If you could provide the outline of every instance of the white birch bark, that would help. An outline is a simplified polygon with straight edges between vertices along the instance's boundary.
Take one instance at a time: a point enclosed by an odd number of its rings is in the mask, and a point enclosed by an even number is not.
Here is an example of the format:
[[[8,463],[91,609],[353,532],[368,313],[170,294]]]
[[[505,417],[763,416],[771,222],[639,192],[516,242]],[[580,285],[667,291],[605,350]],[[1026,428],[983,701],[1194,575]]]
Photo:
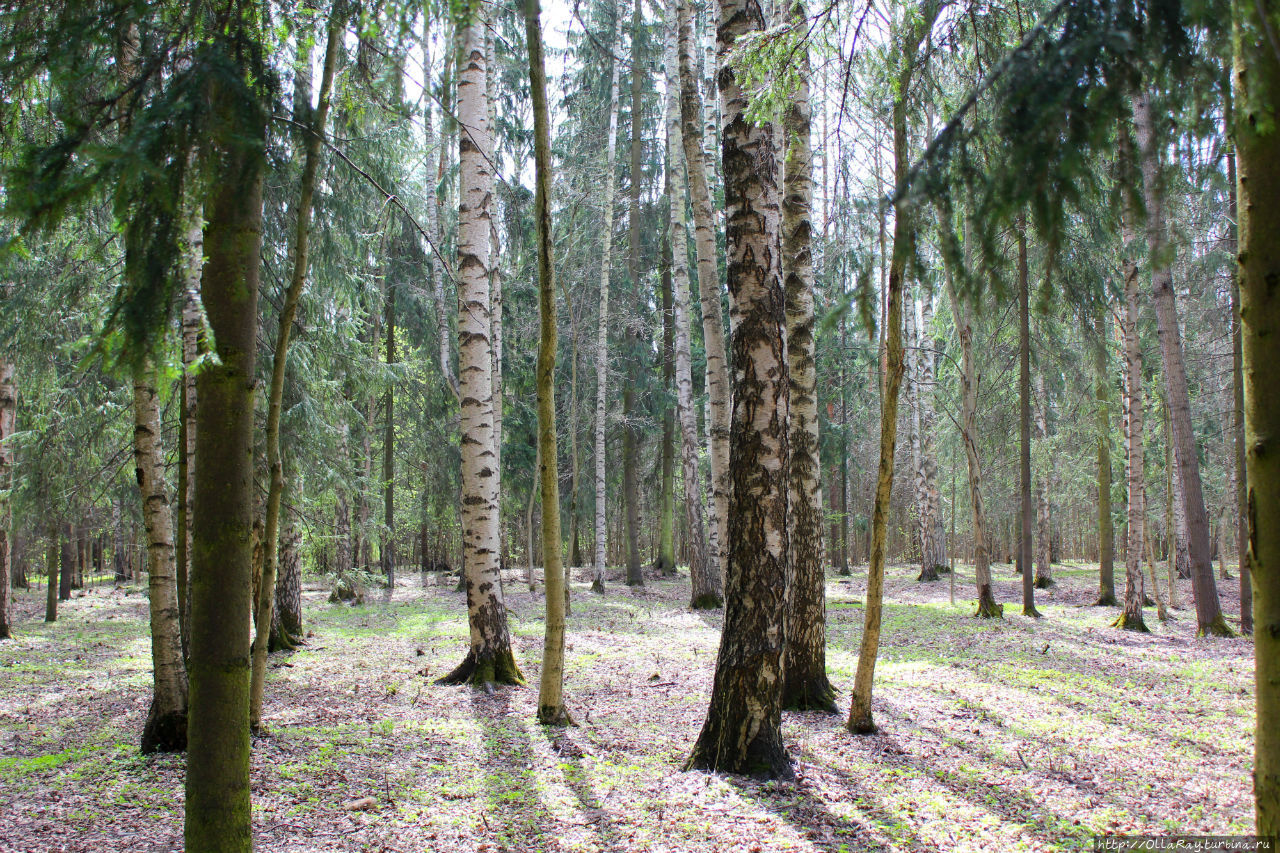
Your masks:
[[[604,187],[599,312],[597,335],[596,365],[597,383],[594,432],[595,493],[595,535],[593,591],[603,593],[606,562],[607,527],[606,518],[606,445],[608,374],[608,312],[612,254],[613,210],[614,203],[618,113],[618,90],[619,64],[616,60],[612,62],[604,170]]]

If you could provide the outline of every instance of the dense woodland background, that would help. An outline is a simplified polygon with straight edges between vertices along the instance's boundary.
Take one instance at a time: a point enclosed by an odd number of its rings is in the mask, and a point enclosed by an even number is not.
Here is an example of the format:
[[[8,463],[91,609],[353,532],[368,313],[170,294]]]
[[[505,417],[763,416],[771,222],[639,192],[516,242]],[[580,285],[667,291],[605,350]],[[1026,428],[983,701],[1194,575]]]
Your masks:
[[[1248,816],[1249,686],[1234,678],[1253,667],[1250,525],[1271,510],[1248,499],[1246,413],[1271,373],[1242,343],[1237,110],[1267,139],[1267,94],[1243,101],[1242,81],[1276,16],[1212,2],[973,3],[897,0],[816,4],[594,0],[546,9],[498,3],[102,3],[0,3],[0,166],[4,167],[0,307],[0,618],[6,688],[0,768],[31,773],[52,727],[15,696],[36,689],[43,655],[77,654],[78,637],[54,632],[69,613],[92,645],[149,641],[150,654],[122,650],[121,672],[154,673],[148,719],[117,708],[153,750],[193,749],[187,784],[187,849],[247,849],[249,728],[267,738],[304,724],[282,708],[317,703],[268,651],[317,655],[356,623],[383,640],[358,652],[386,662],[385,701],[429,677],[484,686],[475,713],[491,716],[494,685],[543,678],[525,716],[592,727],[588,694],[667,688],[667,708],[703,710],[715,632],[724,630],[706,727],[661,761],[792,780],[844,759],[812,761],[779,731],[781,707],[832,712],[852,686],[851,731],[875,732],[871,686],[880,644],[961,642],[966,654],[941,666],[1017,659],[985,683],[1009,687],[1035,668],[1031,655],[1089,660],[1082,720],[1105,718],[1100,695],[1133,696],[1166,680],[1215,694],[1198,713],[1226,721],[1213,782],[1173,775],[1168,804],[1145,810],[1094,780],[1127,817],[1109,826],[1092,799],[1061,807],[1090,831],[1266,831]],[[817,845],[959,846],[866,809],[842,832],[802,836]],[[957,838],[1044,847],[1076,833],[995,809],[1010,828],[989,833],[967,816]],[[659,662],[600,681],[591,659],[632,654],[618,637],[633,629]],[[1123,726],[1185,724],[1159,690]],[[527,850],[551,843],[482,824],[458,835]],[[214,735],[196,715],[227,702],[248,712]],[[1215,803],[1198,816],[1176,804],[1180,785],[1199,785]],[[605,742],[589,735],[548,743],[578,760]],[[202,671],[225,653],[235,677],[198,689]],[[890,716],[903,726],[901,669],[889,669]],[[1112,626],[1155,635],[1107,651]],[[1204,672],[1164,672],[1182,654],[1204,661]],[[761,689],[770,695],[759,718],[737,708]],[[1002,803],[997,759],[980,770]],[[1016,747],[1003,763],[1036,772]]]

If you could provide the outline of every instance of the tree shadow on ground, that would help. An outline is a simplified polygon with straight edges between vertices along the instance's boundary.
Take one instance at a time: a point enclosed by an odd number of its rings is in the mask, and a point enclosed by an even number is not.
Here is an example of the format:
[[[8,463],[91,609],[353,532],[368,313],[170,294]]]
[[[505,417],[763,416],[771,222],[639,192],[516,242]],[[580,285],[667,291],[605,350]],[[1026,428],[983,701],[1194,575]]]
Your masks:
[[[834,812],[828,800],[810,778],[801,777],[796,782],[762,782],[748,777],[726,776],[726,780],[743,798],[755,803],[792,826],[817,849],[829,853],[846,853],[851,850],[866,851],[885,851],[892,848],[876,838],[871,827]],[[883,808],[878,799],[869,789],[851,782],[845,786],[849,802],[868,816],[877,828],[898,824],[896,818]],[[909,851],[928,851],[933,849],[911,832],[904,838],[897,838],[897,849]]]
[[[472,691],[471,706],[486,750],[485,785],[488,790],[488,808],[480,814],[486,837],[508,851],[541,851],[562,834],[556,829],[566,823],[550,813],[537,782],[540,760],[533,748],[534,734],[518,709],[512,709],[508,688],[501,688],[491,695],[479,690]],[[584,818],[580,826],[587,827],[598,836],[598,847],[603,850],[620,851],[627,849],[619,840],[613,820],[596,795],[581,761],[583,750],[564,730],[545,730],[539,727],[539,733],[557,756],[564,781],[579,803]]]

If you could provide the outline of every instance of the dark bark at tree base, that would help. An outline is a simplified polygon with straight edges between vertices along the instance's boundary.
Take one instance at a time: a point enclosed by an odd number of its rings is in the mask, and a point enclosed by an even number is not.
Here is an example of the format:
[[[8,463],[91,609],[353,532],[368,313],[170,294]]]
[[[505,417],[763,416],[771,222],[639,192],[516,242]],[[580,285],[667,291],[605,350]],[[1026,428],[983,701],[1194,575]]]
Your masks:
[[[540,706],[537,712],[537,719],[540,725],[558,727],[578,727],[576,723],[564,705],[557,706]]]
[[[1100,591],[1098,597],[1095,601],[1092,606],[1099,607],[1109,607],[1118,606],[1119,603],[1115,595],[1114,591]]]
[[[876,734],[879,730],[874,721],[870,707],[861,708],[853,707],[845,727],[849,732],[856,735],[869,735]]]
[[[605,591],[603,581],[596,577],[591,584],[591,591],[598,594],[604,594]]]
[[[285,629],[280,628],[277,630],[273,630],[268,639],[268,652],[273,653],[283,651],[295,651],[306,642],[302,638],[291,633]]]
[[[1034,580],[1034,587],[1038,589],[1048,589],[1056,586],[1055,579],[1042,577]]]
[[[708,734],[710,726],[706,726],[683,769],[727,773],[759,779],[771,779],[788,780],[795,779],[791,760],[780,739],[776,740],[764,729],[741,751],[735,748],[717,749],[720,739]]]
[[[713,593],[705,593],[694,598],[691,603],[691,609],[696,610],[713,610],[722,608],[724,604],[722,597]]]
[[[440,685],[455,685],[468,684],[479,687],[496,684],[518,686],[524,686],[526,682],[515,661],[511,648],[492,654],[481,659],[473,648],[461,663],[451,672],[435,682]]]
[[[1036,609],[1034,605],[1026,604],[1023,609],[1023,615],[1032,618],[1042,618],[1042,614]]]
[[[1122,612],[1112,624],[1116,629],[1135,631],[1145,633],[1149,633],[1149,629],[1146,625],[1141,615],[1135,615]]]
[[[1197,637],[1211,636],[1225,638],[1233,638],[1238,635],[1229,627],[1221,613],[1219,613],[1210,623],[1197,631]]]
[[[917,578],[917,582],[935,582],[939,580],[941,572],[938,566],[934,566],[922,567],[921,571]]]
[[[980,589],[979,594],[978,608],[974,615],[975,618],[1003,618],[1003,604],[996,602],[990,587],[988,586]]]
[[[141,751],[143,755],[159,752],[185,752],[187,745],[187,713],[177,711],[158,713],[153,703],[144,725],[141,740]]]
[[[653,571],[664,577],[673,577],[677,574],[675,562],[659,556],[653,563],[652,567]]]
[[[840,712],[835,702],[836,691],[824,672],[796,683],[789,680],[784,684],[782,699],[783,710],[802,711],[817,711],[834,714]]]

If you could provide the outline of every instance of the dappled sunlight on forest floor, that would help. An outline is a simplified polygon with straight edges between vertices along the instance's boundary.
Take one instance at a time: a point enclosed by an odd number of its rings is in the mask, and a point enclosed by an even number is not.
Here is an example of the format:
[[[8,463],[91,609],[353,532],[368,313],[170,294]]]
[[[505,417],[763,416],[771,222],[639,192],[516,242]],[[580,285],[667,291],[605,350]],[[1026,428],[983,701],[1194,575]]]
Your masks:
[[[1253,717],[1252,644],[1249,640],[1197,640],[1189,609],[1162,626],[1148,609],[1149,636],[1110,629],[1116,610],[1085,606],[1095,597],[1096,568],[1056,566],[1057,588],[1038,592],[1039,622],[1018,615],[1016,580],[1007,566],[995,566],[996,593],[1010,615],[1000,623],[974,620],[971,576],[961,570],[952,606],[947,581],[919,585],[912,567],[890,569],[874,708],[882,732],[866,738],[846,734],[841,716],[786,714],[783,730],[798,771],[795,783],[762,782],[679,771],[707,708],[720,616],[688,612],[688,581],[653,581],[640,593],[614,582],[602,598],[576,582],[567,648],[566,695],[580,728],[548,731],[535,724],[536,689],[473,690],[432,684],[462,658],[467,630],[465,609],[451,579],[409,577],[389,601],[373,591],[364,606],[329,605],[318,585],[306,592],[307,647],[273,659],[264,714],[269,734],[254,741],[253,793],[258,850],[482,851],[1078,850],[1096,832],[1243,834],[1253,829],[1250,771]],[[41,623],[42,590],[19,594],[17,641],[0,647],[0,850],[133,851],[179,849],[182,829],[182,758],[138,756],[137,741],[151,692],[144,589],[102,587],[63,603],[55,626]],[[862,576],[829,583],[829,668],[846,704],[862,625]],[[542,641],[541,604],[512,573],[507,588],[517,653],[526,678],[535,686]],[[1221,583],[1224,611],[1236,610],[1235,583]]]

